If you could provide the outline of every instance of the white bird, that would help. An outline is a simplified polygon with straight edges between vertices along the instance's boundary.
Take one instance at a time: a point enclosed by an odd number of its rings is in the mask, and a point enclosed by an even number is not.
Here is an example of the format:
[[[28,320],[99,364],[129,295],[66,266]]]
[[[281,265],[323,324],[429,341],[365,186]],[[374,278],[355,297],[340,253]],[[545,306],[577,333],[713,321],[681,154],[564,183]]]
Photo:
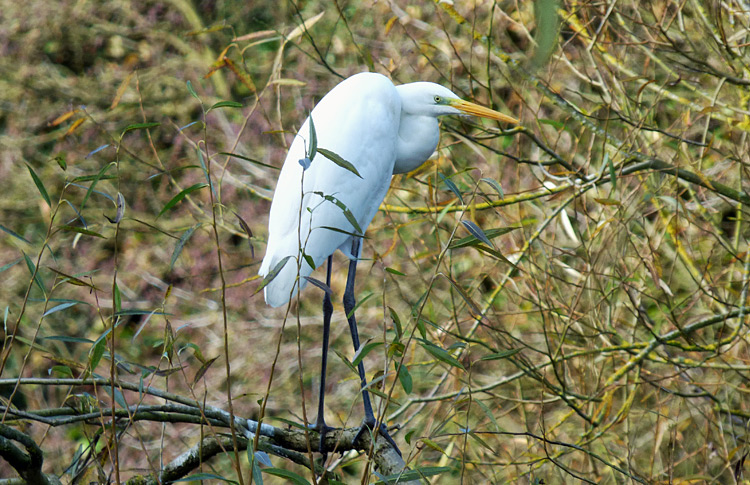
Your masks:
[[[274,307],[284,305],[304,287],[314,269],[329,260],[326,284],[330,287],[332,254],[338,249],[350,259],[344,302],[355,351],[360,347],[354,315],[354,278],[361,247],[360,229],[365,232],[386,195],[393,174],[405,173],[416,169],[434,153],[439,141],[438,115],[469,114],[509,123],[519,123],[516,119],[490,109],[463,100],[445,87],[430,82],[417,82],[396,86],[385,76],[374,73],[359,73],[341,82],[320,100],[293,140],[279,176],[270,211],[267,249],[259,271],[261,276],[274,278],[264,286],[265,302]],[[315,427],[321,434],[320,452],[324,452],[325,433],[329,430],[323,418],[325,378],[330,320],[333,308],[328,290],[324,298],[323,355],[318,415]],[[329,151],[351,164],[360,176],[319,152],[309,161],[307,157],[311,143],[310,118],[312,118],[318,147]],[[363,393],[365,424],[372,429],[377,425],[367,391]],[[359,368],[362,390],[366,387],[364,367],[360,361]],[[381,423],[380,432],[399,451]]]

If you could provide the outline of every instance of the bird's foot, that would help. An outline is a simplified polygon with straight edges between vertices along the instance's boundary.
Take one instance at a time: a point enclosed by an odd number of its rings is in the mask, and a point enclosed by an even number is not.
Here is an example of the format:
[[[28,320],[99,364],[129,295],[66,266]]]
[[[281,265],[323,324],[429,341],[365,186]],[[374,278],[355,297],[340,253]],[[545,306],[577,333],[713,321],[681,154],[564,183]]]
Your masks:
[[[359,430],[355,436],[352,442],[356,443],[364,433],[366,431],[371,433],[377,423],[377,422],[373,415],[370,419],[365,418]],[[402,453],[393,439],[388,432],[388,429],[385,423],[380,423],[379,432],[397,453],[402,457]]]
[[[314,424],[309,424],[309,429],[316,431],[319,433],[320,438],[318,451],[325,457],[327,453],[325,446],[325,442],[326,436],[328,432],[337,429],[327,425],[323,420],[320,420]]]

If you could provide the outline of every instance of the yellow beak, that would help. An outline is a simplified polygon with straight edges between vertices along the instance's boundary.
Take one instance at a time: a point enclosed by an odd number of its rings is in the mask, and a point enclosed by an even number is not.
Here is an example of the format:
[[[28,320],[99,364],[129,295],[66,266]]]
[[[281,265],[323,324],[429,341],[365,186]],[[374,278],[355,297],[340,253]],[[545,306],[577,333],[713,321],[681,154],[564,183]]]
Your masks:
[[[485,107],[460,99],[455,100],[450,100],[449,105],[467,114],[487,118],[496,120],[507,123],[515,124],[519,124],[519,120],[501,113],[486,107]]]

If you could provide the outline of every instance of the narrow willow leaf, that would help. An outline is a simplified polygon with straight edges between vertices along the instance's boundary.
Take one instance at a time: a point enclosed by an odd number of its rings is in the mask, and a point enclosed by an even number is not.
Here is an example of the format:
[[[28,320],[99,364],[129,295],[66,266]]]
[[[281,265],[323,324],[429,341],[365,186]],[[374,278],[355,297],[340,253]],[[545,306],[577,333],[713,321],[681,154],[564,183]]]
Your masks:
[[[315,278],[307,276],[303,278],[310,283],[324,291],[327,295],[331,296],[332,295],[332,291],[330,287],[328,285],[321,281]]]
[[[6,264],[1,267],[0,268],[0,273],[1,273],[14,266],[21,261],[21,258],[16,259],[16,260]]]
[[[169,269],[171,272],[173,268],[176,261],[184,248],[185,245],[190,238],[193,234],[203,223],[198,223],[186,230],[180,238],[177,243],[173,251],[170,263]]]
[[[363,178],[359,173],[356,168],[353,164],[347,161],[337,154],[329,150],[322,148],[318,148],[318,152],[340,167],[349,171],[358,177],[362,179]]]
[[[504,351],[483,356],[480,360],[484,361],[504,359],[514,355],[520,352],[522,350],[519,348],[515,349],[512,349]]]
[[[32,243],[26,239],[12,230],[0,224],[0,230],[1,230],[18,239],[28,244]]]
[[[253,234],[249,226],[244,219],[235,212],[233,212],[237,218],[239,222],[240,226],[247,236],[248,238],[248,242],[251,252],[251,258],[255,260],[254,247],[252,243]]]
[[[60,229],[67,232],[74,232],[79,234],[97,237],[101,238],[105,238],[105,236],[99,233],[79,227],[75,226],[64,225],[59,227]]]
[[[310,485],[310,482],[300,475],[290,471],[282,469],[276,468],[264,468],[261,472],[279,477],[285,479],[287,483],[291,483],[297,485]]]
[[[386,267],[385,270],[390,273],[395,275],[402,276],[406,276],[405,274],[399,271],[389,267]]]
[[[252,477],[253,481],[259,485],[263,485],[263,480],[261,470],[259,463],[258,455],[263,452],[254,453],[254,440],[257,439],[257,435],[249,441],[247,448],[247,454],[251,469],[252,473]],[[270,464],[266,466],[271,466]]]
[[[203,363],[203,364],[198,370],[194,376],[192,386],[195,386],[205,374],[210,367],[219,357],[218,356]]]
[[[64,310],[73,306],[79,303],[80,302],[68,302],[56,306],[46,311],[42,316],[45,317],[56,312]]]
[[[449,249],[455,249],[470,246],[477,246],[481,241],[472,235],[453,242],[449,245]],[[483,231],[486,238],[490,239],[490,240],[520,228],[516,226],[511,226],[503,228],[490,229]]]
[[[101,360],[104,354],[106,341],[104,338],[99,338],[95,343],[90,350],[89,355],[89,367],[92,373],[93,373]]]
[[[411,376],[406,365],[396,363],[399,381],[402,387],[407,395],[411,394],[413,387],[413,381]]]
[[[335,227],[329,226],[321,226],[320,229],[324,229],[344,234],[354,237],[362,237],[362,235],[358,233],[356,233],[349,231],[343,230]]]
[[[98,290],[98,288],[91,284],[75,276],[69,275],[53,268],[48,266],[47,268],[58,275],[63,278],[63,282],[65,282],[77,286],[83,286],[88,287],[95,290]]]
[[[403,329],[402,324],[400,318],[397,313],[392,307],[388,307],[390,314],[392,320],[397,334],[398,339],[401,339],[403,335]]]
[[[532,59],[532,63],[536,68],[540,68],[545,65],[557,47],[559,39],[559,31],[561,19],[557,12],[560,7],[560,0],[535,0],[534,5],[534,12],[536,23],[536,32],[535,36],[536,48]]]
[[[352,366],[357,366],[364,358],[368,354],[373,350],[380,346],[384,343],[379,341],[371,342],[373,341],[368,341],[357,350],[352,361]]]
[[[193,192],[201,189],[209,185],[205,183],[197,183],[183,190],[172,198],[164,207],[160,212],[157,217],[157,219],[167,211],[173,207],[177,204],[188,195]]]
[[[445,473],[451,471],[452,467],[422,467],[400,473],[383,477],[383,481],[386,483],[403,483],[410,482]],[[408,434],[409,440],[414,433],[414,430],[410,430]],[[436,445],[438,450],[442,452],[442,449]],[[444,483],[441,480],[440,483]]]
[[[98,173],[91,179],[91,184],[88,189],[86,194],[80,206],[80,210],[83,211],[83,209],[90,196],[93,192],[95,187],[100,179],[103,177],[107,170],[115,164],[113,163],[109,163],[102,167]],[[77,177],[76,181],[89,181],[85,179],[79,180]],[[112,176],[108,178],[113,178]]]
[[[40,276],[36,270],[36,266],[34,264],[25,252],[22,252],[25,261],[28,269],[30,273],[33,277],[35,283],[42,293],[46,294],[43,283]]]
[[[309,145],[307,153],[307,158],[313,161],[317,152],[317,137],[316,130],[312,116],[309,116]]]
[[[193,87],[193,86],[190,80],[189,79],[186,83],[187,89],[190,94],[196,99],[200,101],[200,99],[197,94]]]
[[[308,255],[303,251],[302,255],[304,260],[309,267],[314,271],[316,268],[316,266],[312,256]]]
[[[105,149],[111,145],[107,144],[104,144],[95,149],[87,154],[84,158],[84,159],[88,159],[97,153]],[[62,169],[65,170],[65,168]]]
[[[35,172],[31,166],[27,162],[26,166],[37,188],[45,201],[46,201],[47,205],[51,207],[51,202],[47,190],[46,190],[42,181]]]
[[[319,196],[332,203],[341,209],[343,213],[347,220],[357,232],[361,235],[365,232],[360,227],[358,222],[353,214],[344,203],[335,197],[331,195],[327,195],[322,192],[317,191],[313,193]]]
[[[113,289],[113,300],[115,312],[120,312],[122,308],[121,295],[121,293],[119,289],[119,287],[115,282]]]
[[[126,127],[121,134],[121,139],[126,134],[131,131],[141,130],[153,128],[160,126],[160,123],[156,122],[146,122],[144,123],[140,123],[132,124]]]
[[[256,294],[261,291],[274,279],[292,257],[293,256],[286,256],[276,264],[272,270],[265,276],[262,282],[253,294]]]
[[[222,108],[241,108],[243,107],[242,103],[237,102],[233,101],[221,101],[216,103],[207,110],[206,113],[207,113],[215,109]]]
[[[264,163],[254,159],[247,157],[246,156],[228,152],[221,152],[218,154],[237,158],[263,167],[269,168],[275,170],[280,170],[280,168],[269,164]]]
[[[612,185],[612,191],[616,190],[617,182],[617,178],[615,168],[613,162],[608,153],[605,153],[604,163],[608,168],[610,176],[610,181]]]
[[[473,222],[468,220],[462,220],[461,222],[464,226],[473,236],[494,249],[494,246],[490,240],[479,226]]]
[[[125,202],[124,197],[121,192],[118,191],[116,198],[116,214],[113,222],[116,224],[120,222],[124,216],[125,208]]]
[[[453,357],[449,352],[442,348],[424,339],[418,339],[422,347],[429,353],[438,360],[460,369],[465,370],[464,366]]]
[[[334,353],[338,356],[341,361],[350,369],[353,374],[358,375],[358,371],[356,367],[352,365],[352,364],[345,355],[344,355],[334,348],[333,349]]]
[[[455,183],[446,177],[442,173],[438,173],[441,180],[448,188],[458,198],[462,205],[466,204],[465,203],[461,194],[458,188]]]
[[[216,474],[208,473],[198,473],[179,479],[170,481],[171,483],[184,482],[196,481],[211,480],[219,480],[227,483],[234,484],[238,484],[238,482],[234,480],[228,479],[222,476]]]
[[[351,317],[361,305],[373,296],[374,296],[374,293],[368,293],[356,303],[354,307],[347,315],[347,319]]]
[[[497,193],[499,195],[500,199],[504,199],[504,192],[500,184],[496,180],[489,178],[484,177],[486,178],[481,178],[480,181],[482,181],[492,186]]]

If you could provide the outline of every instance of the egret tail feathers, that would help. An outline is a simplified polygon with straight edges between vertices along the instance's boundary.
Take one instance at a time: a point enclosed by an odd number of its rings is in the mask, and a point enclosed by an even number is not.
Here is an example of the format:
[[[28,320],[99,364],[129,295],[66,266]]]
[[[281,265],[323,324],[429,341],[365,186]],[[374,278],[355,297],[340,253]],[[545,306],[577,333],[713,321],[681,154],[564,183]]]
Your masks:
[[[264,296],[266,303],[273,307],[279,307],[284,305],[302,289],[306,286],[307,282],[306,277],[310,276],[313,270],[305,260],[302,260],[299,270],[299,283],[297,283],[297,262],[295,258],[288,258],[283,266],[270,283],[267,284],[264,289]],[[273,256],[266,261],[264,258],[259,274],[264,277],[273,271],[278,263],[282,261],[283,257]]]

